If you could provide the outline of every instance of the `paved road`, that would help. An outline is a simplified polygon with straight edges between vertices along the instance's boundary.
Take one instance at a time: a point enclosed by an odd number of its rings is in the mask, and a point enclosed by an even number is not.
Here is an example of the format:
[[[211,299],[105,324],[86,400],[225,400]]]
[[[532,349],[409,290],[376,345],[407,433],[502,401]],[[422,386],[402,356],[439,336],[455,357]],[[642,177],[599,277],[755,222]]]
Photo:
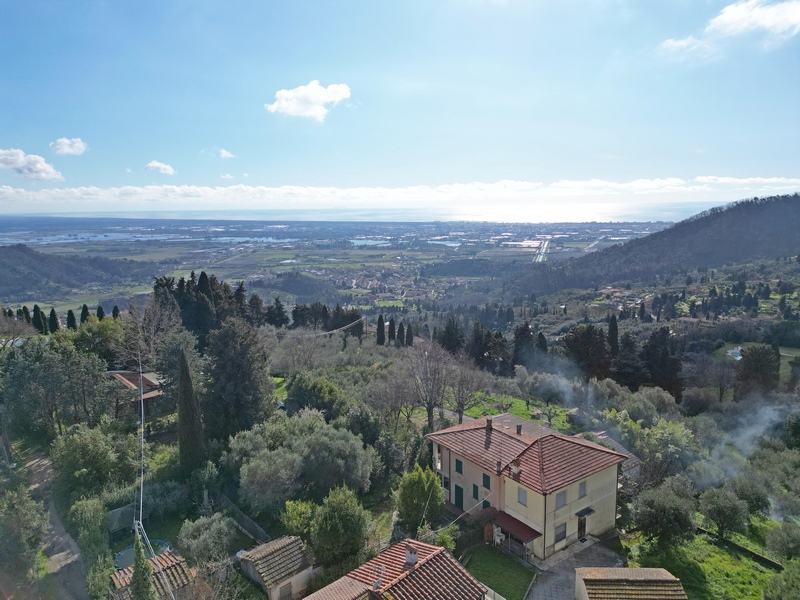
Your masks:
[[[600,543],[596,543],[559,563],[546,572],[539,572],[536,581],[524,600],[570,600],[575,598],[575,569],[581,567],[616,567],[625,566],[625,558]]]

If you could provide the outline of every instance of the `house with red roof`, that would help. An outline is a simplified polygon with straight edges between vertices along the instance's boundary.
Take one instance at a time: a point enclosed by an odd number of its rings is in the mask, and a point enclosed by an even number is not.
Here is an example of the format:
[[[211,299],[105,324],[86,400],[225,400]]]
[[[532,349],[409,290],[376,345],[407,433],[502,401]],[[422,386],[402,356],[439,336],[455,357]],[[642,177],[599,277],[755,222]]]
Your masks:
[[[474,578],[460,563],[443,548],[415,540],[408,539],[386,549],[377,556],[329,585],[307,596],[305,600],[416,600],[432,598],[439,600],[483,600],[489,590]]]
[[[567,436],[510,414],[480,419],[431,433],[426,436],[433,444],[433,467],[441,478],[446,500],[458,510],[472,514],[485,510],[493,524],[493,536],[496,544],[502,544],[526,560],[543,559],[588,535],[598,536],[614,528],[616,523],[619,465],[627,459],[626,455],[577,437]]]

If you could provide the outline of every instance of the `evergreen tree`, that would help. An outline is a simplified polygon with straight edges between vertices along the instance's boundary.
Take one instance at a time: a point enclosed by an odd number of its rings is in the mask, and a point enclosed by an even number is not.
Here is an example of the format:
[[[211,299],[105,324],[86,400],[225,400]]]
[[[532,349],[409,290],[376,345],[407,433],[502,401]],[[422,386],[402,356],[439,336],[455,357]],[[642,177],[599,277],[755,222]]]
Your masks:
[[[547,355],[548,350],[548,346],[547,341],[543,333],[539,332],[537,336],[536,345],[537,350]]]
[[[514,365],[527,365],[532,360],[534,350],[536,343],[536,339],[528,321],[526,321],[514,329],[513,355],[512,360]]]
[[[181,348],[178,367],[177,395],[178,405],[178,427],[179,459],[181,468],[186,476],[203,465],[205,458],[205,445],[199,405],[185,352]]]
[[[130,585],[131,594],[133,600],[158,600],[158,595],[152,583],[152,567],[145,557],[140,536],[136,534],[134,544],[134,566],[133,573]]]
[[[213,294],[210,283],[209,279],[205,271],[202,270],[197,282],[197,292],[205,296],[213,305]]]
[[[81,325],[89,318],[90,314],[90,312],[87,304],[83,304],[81,311],[80,320]]]
[[[384,317],[381,313],[378,318],[377,325],[377,331],[376,335],[377,339],[377,345],[385,345],[386,337]]]
[[[98,304],[97,310],[96,311],[96,315],[99,321],[102,321],[105,316],[105,312],[102,306]]]
[[[25,306],[22,307],[23,315],[25,320],[27,324],[32,324],[32,319],[28,308],[26,304]]]
[[[405,331],[404,324],[401,322],[398,327],[397,331],[396,344],[399,346],[403,346],[405,343]]]
[[[609,344],[612,357],[617,357],[619,353],[619,347],[618,326],[617,317],[614,313],[609,320],[608,334]]]
[[[210,376],[212,385],[204,409],[204,422],[210,438],[224,440],[242,429],[250,429],[260,419],[267,416],[272,408],[271,395],[274,385],[268,373],[267,357],[256,329],[240,319],[230,318],[224,321],[220,329],[213,331],[209,337],[207,354],[211,360]]]
[[[234,293],[234,305],[237,316],[248,319],[249,309],[245,287],[243,282],[240,282]]]
[[[391,344],[395,339],[396,335],[395,322],[392,316],[389,321],[388,332],[388,342]]]
[[[454,356],[465,344],[465,336],[455,317],[451,315],[441,330],[437,339],[438,343]]]
[[[118,319],[120,315],[120,311],[119,307],[115,304],[112,310],[112,318],[117,319]]]
[[[277,328],[288,326],[290,320],[279,297],[276,297],[272,305],[266,308],[266,319],[269,324]]]
[[[61,329],[60,322],[54,308],[51,308],[49,315],[48,325],[50,332],[55,332]]]
[[[409,323],[406,329],[406,335],[405,344],[408,348],[409,347],[413,346],[413,336],[411,324]]]
[[[31,319],[31,323],[36,329],[40,334],[46,333],[42,325],[42,322],[40,318],[40,309],[38,305],[39,304],[35,304],[33,308],[32,318]]]

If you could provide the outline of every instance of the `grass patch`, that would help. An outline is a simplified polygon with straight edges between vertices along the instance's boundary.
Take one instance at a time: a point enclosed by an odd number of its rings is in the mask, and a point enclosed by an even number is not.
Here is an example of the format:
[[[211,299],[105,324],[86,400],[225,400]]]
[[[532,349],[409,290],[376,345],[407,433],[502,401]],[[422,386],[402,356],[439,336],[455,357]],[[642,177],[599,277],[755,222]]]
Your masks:
[[[527,406],[525,400],[509,396],[487,396],[484,402],[466,411],[465,415],[474,418],[480,418],[484,416],[491,416],[507,412],[521,418],[541,425],[548,426],[560,433],[571,435],[582,430],[567,422],[567,408],[560,406],[550,406],[556,411],[552,416],[552,422],[548,423],[546,419],[532,419],[531,414],[538,410],[545,411],[545,403],[540,400],[531,400]]]
[[[699,535],[678,547],[663,548],[654,543],[642,543],[629,547],[630,554],[629,565],[643,567],[662,567],[680,579],[690,600],[761,600],[763,586],[776,572],[752,560],[745,554],[727,549],[715,544],[705,535]]]
[[[508,600],[522,600],[528,588],[533,577],[532,571],[498,549],[492,546],[480,546],[474,550],[466,567],[469,572],[480,581]]]
[[[286,383],[285,378],[281,377],[272,377],[274,384],[274,389],[273,396],[276,402],[286,401],[288,394],[286,387]]]

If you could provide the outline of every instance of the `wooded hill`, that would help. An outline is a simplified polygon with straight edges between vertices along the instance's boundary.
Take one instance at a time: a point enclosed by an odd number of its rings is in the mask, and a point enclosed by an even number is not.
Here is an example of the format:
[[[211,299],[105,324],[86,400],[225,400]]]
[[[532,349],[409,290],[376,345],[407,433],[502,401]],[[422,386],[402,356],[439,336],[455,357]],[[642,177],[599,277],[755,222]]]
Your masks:
[[[24,244],[0,246],[0,302],[9,303],[30,300],[34,298],[42,300],[56,298],[71,290],[91,285],[98,285],[140,283],[151,281],[153,276],[159,274],[160,268],[156,263],[127,260],[118,260],[92,256],[80,256],[64,257],[38,252]]]
[[[568,261],[533,265],[525,276],[514,282],[515,293],[547,293],[568,288],[587,288],[616,282],[648,280],[679,274],[697,268],[713,268],[725,264],[746,262],[759,258],[779,258],[797,255],[800,250],[800,195],[796,194],[740,201],[724,207],[713,208],[656,233]]]

